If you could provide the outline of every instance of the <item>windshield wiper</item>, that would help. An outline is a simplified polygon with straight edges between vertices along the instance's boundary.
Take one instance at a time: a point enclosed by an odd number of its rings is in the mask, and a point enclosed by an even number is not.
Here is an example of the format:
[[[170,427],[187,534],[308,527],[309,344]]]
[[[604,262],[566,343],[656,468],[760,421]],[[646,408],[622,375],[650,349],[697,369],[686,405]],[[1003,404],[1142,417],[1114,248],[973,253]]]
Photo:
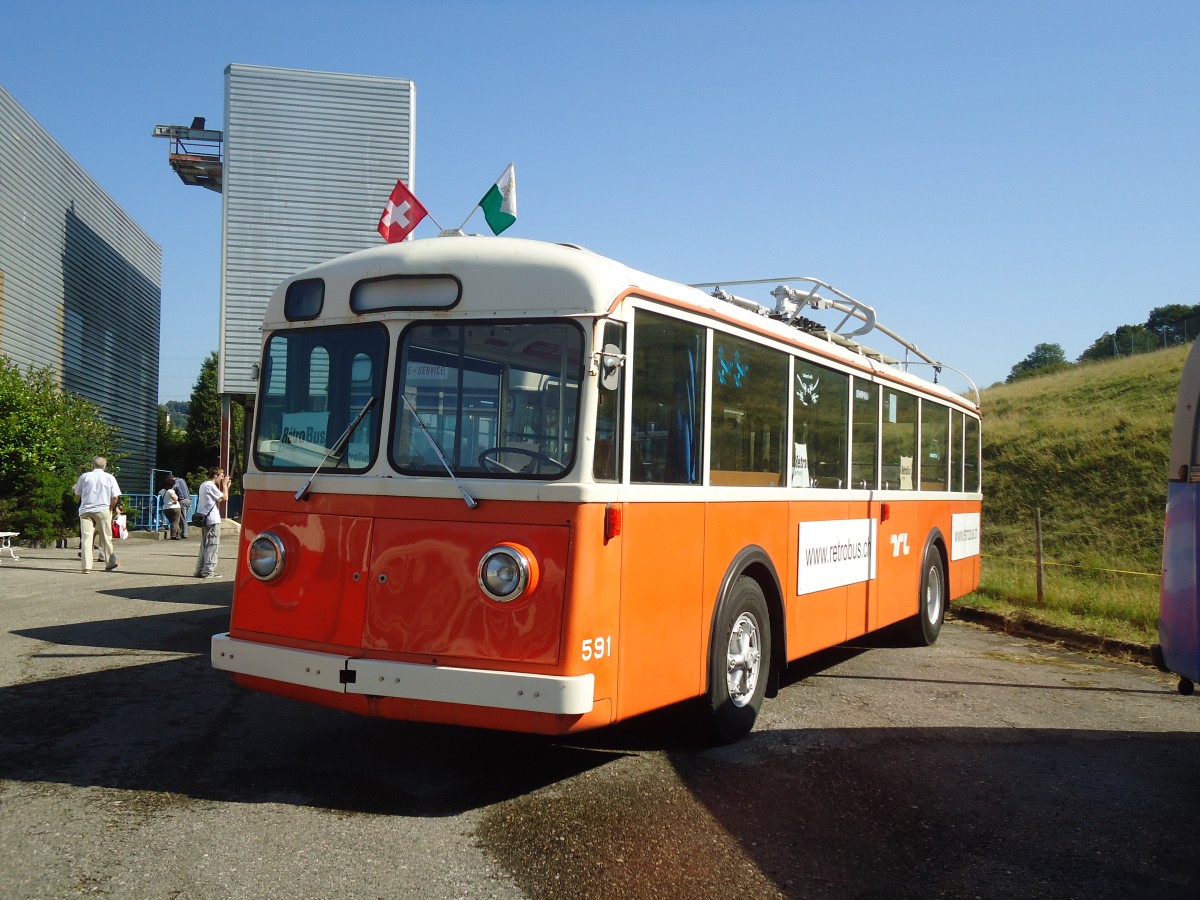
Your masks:
[[[332,448],[328,450],[304,486],[294,494],[295,501],[304,501],[307,497],[313,480],[327,461],[331,458],[339,458],[354,431],[378,399],[373,395],[367,400],[362,409],[334,444]]]
[[[449,476],[462,495],[468,507],[473,510],[479,504],[468,492],[461,482],[457,479],[442,450],[437,442],[404,393],[400,393],[401,399],[426,437]]]

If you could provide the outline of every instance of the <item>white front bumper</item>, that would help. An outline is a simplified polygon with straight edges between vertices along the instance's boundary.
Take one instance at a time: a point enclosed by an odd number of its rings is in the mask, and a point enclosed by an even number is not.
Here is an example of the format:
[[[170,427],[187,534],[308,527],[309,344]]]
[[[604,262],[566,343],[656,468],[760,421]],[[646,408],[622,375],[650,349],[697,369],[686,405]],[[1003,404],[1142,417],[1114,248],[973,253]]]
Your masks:
[[[226,632],[212,636],[210,661],[216,669],[340,693],[402,698],[555,714],[578,715],[590,712],[593,706],[594,675],[553,676],[363,659],[232,639]]]

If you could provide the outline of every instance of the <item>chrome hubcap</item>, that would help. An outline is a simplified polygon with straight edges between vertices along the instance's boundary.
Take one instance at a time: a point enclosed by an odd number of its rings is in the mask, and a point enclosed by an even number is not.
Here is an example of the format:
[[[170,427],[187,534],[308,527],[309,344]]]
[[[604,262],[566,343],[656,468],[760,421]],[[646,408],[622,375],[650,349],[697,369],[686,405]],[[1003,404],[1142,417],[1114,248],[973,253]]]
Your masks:
[[[943,585],[936,566],[931,566],[927,575],[926,598],[926,614],[930,623],[935,624],[941,620],[943,609]]]
[[[761,670],[761,635],[756,619],[750,614],[744,611],[738,618],[734,624],[730,634],[727,651],[727,685],[730,698],[735,706],[743,707],[749,703],[754,694]]]

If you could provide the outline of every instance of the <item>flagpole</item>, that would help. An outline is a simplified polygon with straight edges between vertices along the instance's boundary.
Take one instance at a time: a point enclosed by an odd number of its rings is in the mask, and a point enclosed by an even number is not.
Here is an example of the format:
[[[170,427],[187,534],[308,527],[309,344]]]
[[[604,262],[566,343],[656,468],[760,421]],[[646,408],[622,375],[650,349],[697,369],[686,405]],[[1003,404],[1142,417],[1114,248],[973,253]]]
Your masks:
[[[461,231],[464,229],[467,223],[476,211],[480,208],[480,204],[478,202],[470,212],[467,217],[459,227],[458,230]]]
[[[498,188],[505,175],[515,166],[510,162],[508,166],[503,170],[498,180],[473,207],[466,218],[456,231],[461,233],[476,211],[482,208],[482,203],[487,200],[492,191]],[[489,219],[489,227],[491,227],[491,223]]]

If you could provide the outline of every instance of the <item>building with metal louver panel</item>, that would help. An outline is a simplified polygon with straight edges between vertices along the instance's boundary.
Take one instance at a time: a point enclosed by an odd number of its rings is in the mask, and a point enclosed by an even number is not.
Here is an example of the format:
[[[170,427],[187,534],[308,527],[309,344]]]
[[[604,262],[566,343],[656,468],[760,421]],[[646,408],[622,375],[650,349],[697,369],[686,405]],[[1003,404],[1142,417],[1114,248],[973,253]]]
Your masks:
[[[397,178],[412,186],[416,87],[407,79],[230,64],[226,69],[226,101],[224,135],[222,268],[219,391],[253,402],[261,345],[261,323],[268,298],[281,280],[320,261],[382,243],[375,226]]]
[[[0,351],[23,369],[32,366],[54,370],[62,387],[95,403],[106,421],[120,428],[125,456],[115,468],[123,489],[130,494],[146,491],[156,455],[161,303],[161,249],[5,89],[0,89]]]

